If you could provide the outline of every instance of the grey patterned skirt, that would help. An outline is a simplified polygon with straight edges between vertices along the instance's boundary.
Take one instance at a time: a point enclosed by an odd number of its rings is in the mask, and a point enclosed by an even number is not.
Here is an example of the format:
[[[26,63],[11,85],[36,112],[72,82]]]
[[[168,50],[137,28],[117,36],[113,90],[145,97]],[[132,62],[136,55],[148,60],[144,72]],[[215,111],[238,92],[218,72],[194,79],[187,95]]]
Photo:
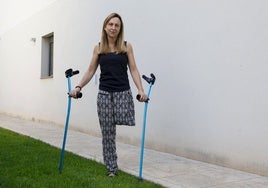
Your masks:
[[[124,91],[120,92],[109,92],[101,90],[100,89],[97,98],[97,109],[100,123],[105,122],[109,124],[134,126],[135,124],[135,114],[133,98],[131,90]]]

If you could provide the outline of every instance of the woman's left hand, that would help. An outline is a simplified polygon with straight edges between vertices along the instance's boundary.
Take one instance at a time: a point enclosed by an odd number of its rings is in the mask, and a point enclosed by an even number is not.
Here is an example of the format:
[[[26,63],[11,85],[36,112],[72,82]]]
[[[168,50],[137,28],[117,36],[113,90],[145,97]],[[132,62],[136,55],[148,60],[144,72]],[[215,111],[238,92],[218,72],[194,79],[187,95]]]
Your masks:
[[[140,96],[138,100],[139,102],[143,102],[147,101],[148,97],[147,96],[144,92],[138,92],[139,97]]]

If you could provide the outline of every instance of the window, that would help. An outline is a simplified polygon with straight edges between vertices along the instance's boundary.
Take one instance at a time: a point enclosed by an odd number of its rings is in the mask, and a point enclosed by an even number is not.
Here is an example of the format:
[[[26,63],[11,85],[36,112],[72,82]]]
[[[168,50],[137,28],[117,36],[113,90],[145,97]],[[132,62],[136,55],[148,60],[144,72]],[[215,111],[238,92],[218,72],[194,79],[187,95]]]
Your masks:
[[[54,34],[52,33],[49,34],[42,37],[42,45],[41,62],[41,79],[44,78],[53,78],[53,62],[54,44]]]

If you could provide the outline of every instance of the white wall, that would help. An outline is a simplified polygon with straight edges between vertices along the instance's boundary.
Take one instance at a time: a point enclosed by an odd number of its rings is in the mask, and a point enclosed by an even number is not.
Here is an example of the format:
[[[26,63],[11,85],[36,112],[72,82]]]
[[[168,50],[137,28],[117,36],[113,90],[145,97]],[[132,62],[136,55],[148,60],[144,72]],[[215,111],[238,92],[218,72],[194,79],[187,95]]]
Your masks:
[[[24,1],[18,0],[0,0],[0,5],[1,3],[0,10],[0,34],[2,34],[8,31],[21,22],[27,19],[43,9],[44,7],[48,6],[56,0],[22,0]]]
[[[78,82],[87,66],[91,57],[93,48],[100,38],[102,23],[106,16],[113,11],[121,14],[125,23],[126,40],[131,42],[134,47],[135,55],[140,72],[149,75],[152,71],[158,79],[152,89],[147,122],[146,147],[155,149],[199,160],[262,174],[268,176],[268,154],[267,147],[268,122],[267,111],[268,77],[267,73],[268,65],[268,26],[267,21],[268,13],[266,9],[268,2],[263,0],[252,1],[248,0],[206,0],[202,1],[194,0],[180,0],[160,1],[146,0],[141,3],[121,0],[117,1],[77,1],[71,0],[63,1],[59,0],[49,6],[1,36],[0,45],[0,112],[10,113],[21,117],[38,119],[55,122],[64,126],[67,103],[66,91],[67,85],[64,71],[70,67],[81,70],[81,75],[72,78],[73,86]],[[83,91],[84,97],[80,100],[73,100],[70,127],[96,135],[100,135],[96,109],[96,97],[98,86],[94,79]],[[41,52],[41,36],[54,32],[55,58],[54,79],[40,80]],[[139,144],[143,112],[143,104],[136,103],[136,111],[137,127],[118,127],[118,140],[134,144]],[[36,44],[29,40],[33,37],[37,38]],[[149,86],[143,81],[146,91]],[[132,87],[133,93],[136,94],[136,88]]]

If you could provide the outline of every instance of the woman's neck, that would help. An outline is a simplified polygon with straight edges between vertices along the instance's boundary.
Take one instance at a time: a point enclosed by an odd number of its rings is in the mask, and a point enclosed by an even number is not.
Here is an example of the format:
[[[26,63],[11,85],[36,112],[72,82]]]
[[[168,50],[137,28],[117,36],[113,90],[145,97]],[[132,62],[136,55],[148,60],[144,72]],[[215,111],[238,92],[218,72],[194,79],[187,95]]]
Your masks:
[[[116,50],[116,39],[112,38],[108,38],[108,46],[111,52],[115,52]]]

